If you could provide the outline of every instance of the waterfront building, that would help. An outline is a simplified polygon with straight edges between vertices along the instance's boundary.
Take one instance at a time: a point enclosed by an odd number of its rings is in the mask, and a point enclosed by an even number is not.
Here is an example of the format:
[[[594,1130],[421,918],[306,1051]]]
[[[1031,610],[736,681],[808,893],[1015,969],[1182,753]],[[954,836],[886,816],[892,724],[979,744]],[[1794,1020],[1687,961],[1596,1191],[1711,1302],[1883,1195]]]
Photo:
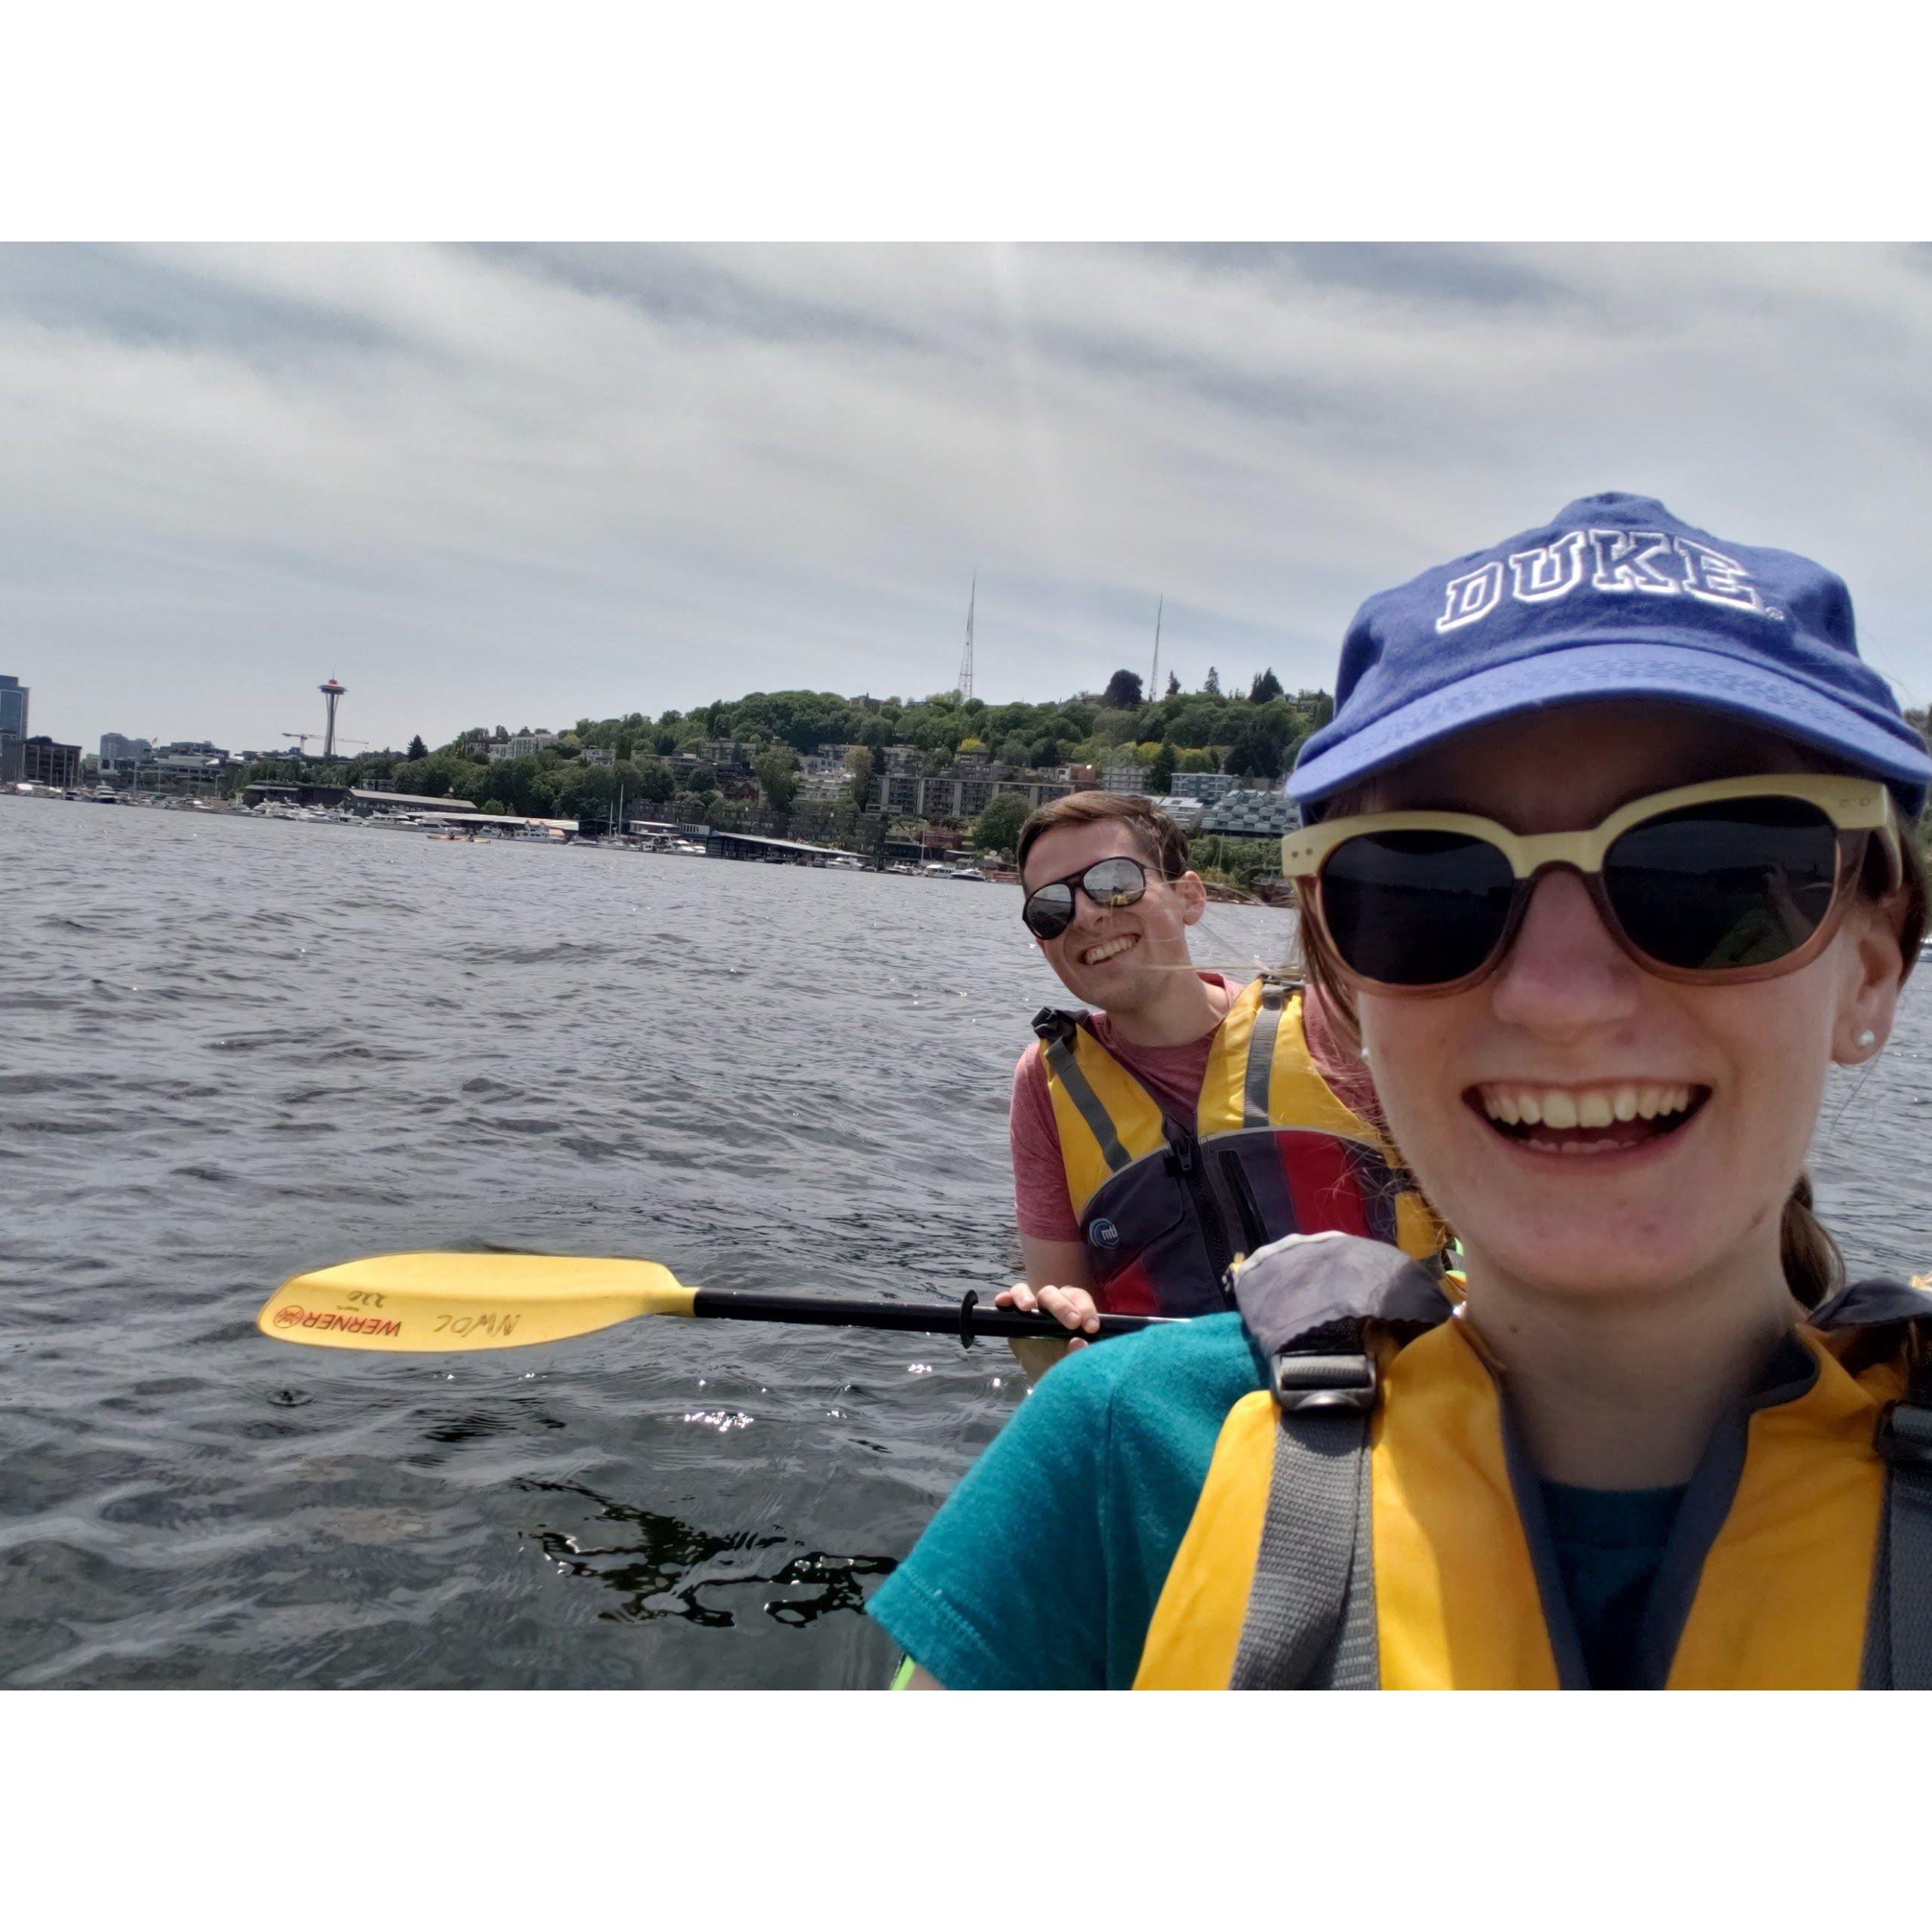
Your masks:
[[[100,740],[100,765],[103,774],[125,770],[134,770],[151,761],[153,753],[152,743],[145,738],[131,738],[116,732],[103,733]]]
[[[3,749],[11,752],[16,768],[9,777],[0,772],[0,782],[36,783],[63,790],[72,789],[80,783],[82,754],[80,746],[59,743],[45,735],[7,741]]]
[[[1179,797],[1197,799],[1211,803],[1217,801],[1240,786],[1241,780],[1233,774],[1225,773],[1177,772],[1172,779],[1172,793]]]
[[[1278,837],[1300,828],[1300,814],[1294,802],[1281,792],[1254,790],[1235,790],[1229,792],[1206,811],[1200,827],[1204,832],[1232,836]]]
[[[23,741],[26,737],[30,688],[22,685],[17,677],[0,674],[0,740]]]
[[[539,752],[554,746],[557,740],[557,734],[540,731],[517,734],[506,740],[491,742],[488,748],[490,758],[518,758],[534,755]]]
[[[219,774],[231,761],[231,753],[208,741],[177,740],[153,748],[149,764],[163,774],[190,777],[208,777]]]
[[[1010,768],[982,760],[962,761],[941,774],[923,777],[911,772],[882,773],[874,779],[875,807],[891,815],[938,821],[964,822],[980,817],[998,794],[1014,793],[1020,796],[1029,811],[1076,788],[1040,773],[1011,774]]]
[[[853,775],[839,765],[834,764],[802,772],[796,795],[802,801],[832,802],[848,796],[853,787]]]
[[[1150,802],[1168,817],[1183,832],[1190,834],[1200,828],[1208,807],[1200,799],[1170,795],[1153,798]]]
[[[443,796],[405,794],[323,782],[281,782],[257,781],[244,788],[239,801],[249,809],[268,803],[334,809],[346,808],[372,816],[426,813],[478,814],[478,808],[471,801]]]
[[[581,762],[587,767],[610,768],[614,765],[615,754],[612,749],[592,746],[584,748],[581,754]]]
[[[1138,762],[1120,761],[1108,764],[1101,773],[1099,789],[1109,793],[1124,795],[1144,795],[1147,767]]]

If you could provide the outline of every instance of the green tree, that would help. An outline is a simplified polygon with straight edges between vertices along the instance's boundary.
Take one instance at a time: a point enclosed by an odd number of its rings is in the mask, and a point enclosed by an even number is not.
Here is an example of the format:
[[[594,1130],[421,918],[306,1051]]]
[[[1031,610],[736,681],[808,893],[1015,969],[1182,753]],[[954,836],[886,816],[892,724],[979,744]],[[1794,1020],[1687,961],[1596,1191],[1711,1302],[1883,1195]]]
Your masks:
[[[1101,700],[1103,706],[1112,709],[1131,709],[1137,707],[1143,701],[1142,680],[1137,674],[1124,669],[1115,670],[1109,681]]]
[[[977,822],[974,829],[974,842],[979,848],[1011,857],[1020,830],[1029,814],[1024,794],[1011,791],[998,791]]]
[[[1155,796],[1164,796],[1171,794],[1177,755],[1173,747],[1162,744],[1149,767],[1146,781],[1149,792]]]
[[[758,783],[774,814],[782,817],[788,812],[798,790],[799,781],[797,758],[788,748],[782,750],[774,749],[758,760],[754,768]]]
[[[1257,704],[1267,703],[1283,697],[1283,688],[1269,667],[1257,676],[1253,681],[1249,694],[1250,703]]]
[[[492,816],[508,816],[508,808],[500,798],[492,798],[486,800],[481,804],[480,810],[482,814]]]
[[[1181,687],[1177,674],[1171,671],[1164,695],[1169,700],[1181,696]]]
[[[1223,696],[1217,667],[1210,666],[1202,688],[1203,695],[1218,699]]]
[[[418,734],[411,737],[405,755],[409,761],[426,760],[429,753],[421,736]]]
[[[844,764],[852,778],[851,794],[854,804],[862,806],[869,795],[876,766],[872,750],[863,743],[854,746],[845,753]]]

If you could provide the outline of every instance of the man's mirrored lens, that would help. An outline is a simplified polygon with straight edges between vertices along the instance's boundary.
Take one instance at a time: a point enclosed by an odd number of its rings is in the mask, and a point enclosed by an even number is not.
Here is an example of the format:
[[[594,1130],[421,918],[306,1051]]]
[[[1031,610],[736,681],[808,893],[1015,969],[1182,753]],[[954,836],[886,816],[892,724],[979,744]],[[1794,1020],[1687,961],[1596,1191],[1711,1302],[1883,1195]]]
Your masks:
[[[1112,858],[1099,862],[1087,871],[1080,883],[1096,904],[1105,907],[1116,907],[1134,903],[1144,896],[1146,875],[1137,862],[1124,858]]]
[[[1023,910],[1023,921],[1036,937],[1048,940],[1059,936],[1072,922],[1075,907],[1072,888],[1066,883],[1056,883],[1043,887],[1029,897]]]

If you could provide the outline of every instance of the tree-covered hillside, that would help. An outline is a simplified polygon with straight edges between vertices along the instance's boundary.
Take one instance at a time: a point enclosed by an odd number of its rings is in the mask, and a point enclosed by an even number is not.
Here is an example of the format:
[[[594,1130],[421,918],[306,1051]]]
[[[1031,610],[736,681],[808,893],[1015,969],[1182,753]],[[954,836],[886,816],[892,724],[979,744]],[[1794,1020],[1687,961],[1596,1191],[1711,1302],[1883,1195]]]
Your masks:
[[[375,752],[336,762],[335,782],[436,796],[456,796],[520,815],[598,817],[611,810],[621,786],[627,806],[663,806],[667,816],[715,822],[731,802],[709,748],[732,744],[745,752],[764,801],[775,803],[799,756],[832,746],[863,748],[851,762],[861,774],[890,746],[912,746],[929,772],[945,769],[962,752],[982,754],[1017,771],[1129,759],[1150,767],[1149,789],[1159,789],[1176,771],[1230,771],[1266,786],[1278,783],[1303,738],[1331,714],[1328,694],[1308,691],[1290,697],[1268,672],[1249,695],[1222,695],[1211,673],[1208,690],[1141,699],[1138,677],[1117,673],[1106,693],[1046,703],[994,704],[948,693],[915,701],[803,691],[758,693],[691,710],[577,721],[549,745],[521,757],[489,759],[481,741],[515,736],[502,727],[479,728],[420,758]],[[265,759],[238,776],[237,783],[315,775],[315,761]]]

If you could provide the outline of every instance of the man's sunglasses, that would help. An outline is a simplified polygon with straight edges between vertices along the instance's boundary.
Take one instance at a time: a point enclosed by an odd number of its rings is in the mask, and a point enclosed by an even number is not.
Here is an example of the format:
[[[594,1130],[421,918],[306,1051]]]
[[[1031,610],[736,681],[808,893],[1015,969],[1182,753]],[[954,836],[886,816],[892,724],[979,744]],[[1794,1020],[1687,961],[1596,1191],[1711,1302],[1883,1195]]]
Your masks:
[[[1624,804],[1590,830],[1524,836],[1479,816],[1429,811],[1377,813],[1320,823],[1283,838],[1283,872],[1299,881],[1304,916],[1313,918],[1349,979],[1369,990],[1390,995],[1447,994],[1475,985],[1497,969],[1515,939],[1538,877],[1552,866],[1580,873],[1611,935],[1641,966],[1666,979],[1700,984],[1746,983],[1797,970],[1818,956],[1840,923],[1871,837],[1882,841],[1895,888],[1903,870],[1886,786],[1880,781],[1826,776],[1775,774],[1717,780],[1660,792]]]
[[[1075,889],[1083,891],[1097,908],[1116,908],[1135,903],[1145,895],[1149,875],[1146,869],[1134,859],[1120,857],[1104,859],[1080,872],[1040,886],[1026,897],[1021,911],[1022,921],[1038,940],[1051,940],[1061,935],[1072,923],[1075,911]]]

